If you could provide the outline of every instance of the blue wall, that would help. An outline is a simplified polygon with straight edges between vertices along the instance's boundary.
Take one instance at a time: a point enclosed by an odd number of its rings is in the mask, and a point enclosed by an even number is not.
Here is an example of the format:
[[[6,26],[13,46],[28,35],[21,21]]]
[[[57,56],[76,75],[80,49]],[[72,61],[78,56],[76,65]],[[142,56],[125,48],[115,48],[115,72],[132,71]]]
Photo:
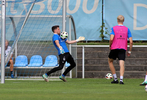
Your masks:
[[[104,15],[103,13],[104,19],[105,24],[106,22],[106,27],[108,28],[108,32],[109,34],[111,27],[118,24],[116,19],[118,15],[124,15],[125,19],[124,25],[128,27],[131,31],[132,32],[133,40],[147,40],[147,33],[146,35],[147,27],[147,22],[146,18],[147,14],[147,0],[103,0],[104,2]],[[99,29],[102,23],[102,0],[67,0],[67,13],[68,15],[72,15],[75,21],[76,28],[77,32],[77,37],[81,36],[85,36],[87,41],[88,40],[100,40],[102,39],[98,36],[100,35]],[[38,0],[36,1],[41,1],[36,3],[31,13],[31,15],[40,16],[57,15],[61,15],[62,13],[62,0]],[[8,2],[7,7],[7,15],[14,16],[26,15],[26,10],[27,12],[30,7],[30,3],[24,3],[26,4],[20,3],[24,0],[14,0],[20,2]],[[33,22],[33,17],[32,19],[31,17],[32,21],[30,24],[30,22],[26,24],[32,25],[33,26],[28,27],[26,26],[23,31],[24,32],[28,32],[27,35],[31,36],[30,34],[36,33],[37,34],[41,34],[36,32],[39,32],[37,31],[29,33],[30,28],[34,26],[32,24],[33,24],[37,26],[36,22]],[[7,32],[7,36],[8,40],[13,37],[14,37],[12,29],[14,28],[10,27],[7,27],[8,31]],[[51,32],[50,26],[48,24],[50,23],[46,23],[46,20],[37,20],[40,21],[47,27],[43,27],[41,28],[45,28],[48,27],[49,29],[45,31],[50,32]],[[17,26],[19,32],[20,26],[21,28],[21,23],[19,22]],[[46,39],[44,38],[48,35],[46,33],[43,38],[41,35],[41,39]],[[104,39],[109,40],[109,35],[105,35],[108,36]],[[47,4],[51,3],[52,5],[50,6]],[[57,23],[51,23],[54,24],[58,24],[58,21]],[[41,27],[41,23],[38,27]],[[34,0],[29,0],[32,1]]]
[[[147,18],[146,20],[147,12],[147,0],[104,0],[105,5],[104,9],[105,13],[104,13],[105,15],[104,20],[105,18],[106,28],[107,26],[109,31],[110,30],[112,26],[117,25],[117,17],[118,15],[122,15],[126,18],[125,19],[124,25],[128,27],[131,31],[132,32],[133,40],[147,40]]]

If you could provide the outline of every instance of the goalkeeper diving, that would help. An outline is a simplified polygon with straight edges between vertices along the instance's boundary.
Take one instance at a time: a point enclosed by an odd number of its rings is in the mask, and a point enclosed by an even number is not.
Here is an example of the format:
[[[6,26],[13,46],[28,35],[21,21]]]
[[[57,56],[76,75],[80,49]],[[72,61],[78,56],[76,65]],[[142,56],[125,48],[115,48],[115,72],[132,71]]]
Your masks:
[[[72,56],[69,52],[68,47],[67,49],[66,43],[71,44],[81,41],[85,40],[85,37],[80,37],[76,40],[74,40],[70,41],[66,39],[62,39],[62,37],[60,35],[60,30],[59,25],[54,25],[56,26],[52,26],[52,31],[54,34],[52,38],[52,41],[54,45],[58,51],[59,59],[59,66],[52,69],[46,73],[42,75],[42,76],[46,82],[50,81],[48,79],[48,77],[50,74],[62,69],[63,69],[64,65],[66,62],[70,63],[70,65],[64,72],[60,77],[59,75],[59,79],[60,79],[65,82],[66,82],[65,76],[66,76],[69,71],[73,69],[76,65],[76,64]]]

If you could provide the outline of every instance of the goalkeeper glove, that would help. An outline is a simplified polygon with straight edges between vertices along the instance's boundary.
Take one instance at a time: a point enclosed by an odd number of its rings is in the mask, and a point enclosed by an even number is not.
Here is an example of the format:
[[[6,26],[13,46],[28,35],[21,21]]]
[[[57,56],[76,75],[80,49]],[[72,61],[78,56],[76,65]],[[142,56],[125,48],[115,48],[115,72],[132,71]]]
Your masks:
[[[59,46],[60,52],[62,54],[66,53],[65,52],[63,48],[61,47],[63,46]]]
[[[85,37],[81,36],[76,40],[77,42],[85,40]]]

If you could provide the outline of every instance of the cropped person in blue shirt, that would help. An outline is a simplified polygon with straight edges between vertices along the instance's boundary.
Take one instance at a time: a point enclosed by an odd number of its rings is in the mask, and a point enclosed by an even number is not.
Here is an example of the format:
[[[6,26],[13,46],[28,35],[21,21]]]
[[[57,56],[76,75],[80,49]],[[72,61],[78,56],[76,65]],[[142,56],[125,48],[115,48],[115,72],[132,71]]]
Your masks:
[[[79,39],[70,41],[69,41],[66,39],[62,39],[60,36],[60,29],[58,25],[54,25],[56,26],[52,26],[52,30],[54,34],[52,38],[52,41],[54,45],[58,51],[59,59],[59,66],[52,69],[46,73],[42,76],[46,82],[50,81],[48,79],[48,77],[50,74],[62,69],[63,69],[64,65],[66,61],[69,63],[70,63],[70,65],[61,76],[58,77],[65,82],[66,82],[65,75],[66,77],[66,74],[76,66],[76,64],[73,58],[69,52],[68,47],[67,49],[66,43],[71,44],[75,43],[82,40]]]

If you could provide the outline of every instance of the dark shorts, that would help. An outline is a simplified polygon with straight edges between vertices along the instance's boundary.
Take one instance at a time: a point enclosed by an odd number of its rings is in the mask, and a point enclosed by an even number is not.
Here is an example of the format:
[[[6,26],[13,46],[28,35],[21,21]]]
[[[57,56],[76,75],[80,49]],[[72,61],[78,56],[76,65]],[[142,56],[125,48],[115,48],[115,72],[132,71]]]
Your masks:
[[[119,60],[124,60],[125,61],[126,54],[126,50],[122,49],[113,49],[115,50],[111,50],[108,57],[111,59],[116,60],[117,57],[118,59]]]
[[[74,59],[73,58],[69,52],[62,54],[59,55],[60,60],[59,61],[59,65],[64,66],[64,65],[66,62],[66,60],[69,64],[70,62],[70,65],[75,65]]]

